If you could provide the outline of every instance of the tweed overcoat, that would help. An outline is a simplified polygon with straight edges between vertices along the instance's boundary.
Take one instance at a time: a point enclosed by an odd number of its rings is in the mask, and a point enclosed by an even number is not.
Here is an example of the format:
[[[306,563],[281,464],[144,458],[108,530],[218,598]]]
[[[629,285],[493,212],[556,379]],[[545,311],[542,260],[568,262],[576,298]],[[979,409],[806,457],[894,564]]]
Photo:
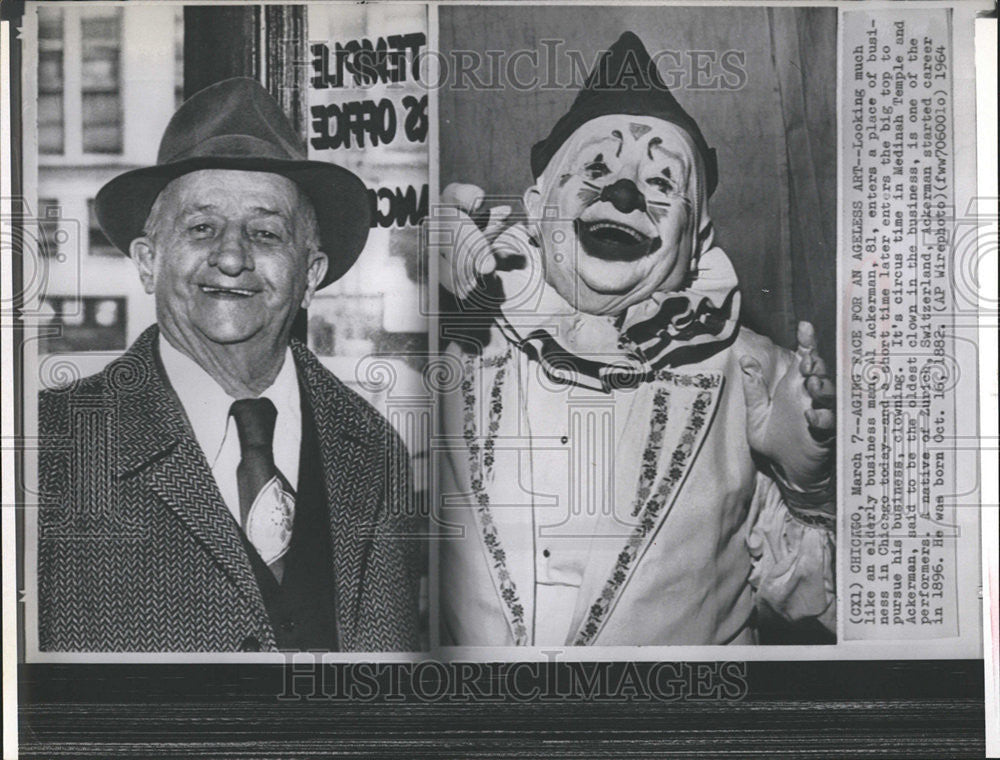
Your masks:
[[[40,428],[38,548],[38,602],[39,648],[44,651],[145,651],[222,652],[275,649],[275,637],[238,528],[222,499],[208,463],[156,359],[157,327],[147,329],[126,353],[97,374],[40,396]],[[330,593],[335,596],[340,647],[345,651],[398,651],[418,648],[419,547],[413,515],[408,457],[404,445],[385,418],[330,373],[302,343],[291,344],[301,389],[313,414],[329,507],[332,559]]]

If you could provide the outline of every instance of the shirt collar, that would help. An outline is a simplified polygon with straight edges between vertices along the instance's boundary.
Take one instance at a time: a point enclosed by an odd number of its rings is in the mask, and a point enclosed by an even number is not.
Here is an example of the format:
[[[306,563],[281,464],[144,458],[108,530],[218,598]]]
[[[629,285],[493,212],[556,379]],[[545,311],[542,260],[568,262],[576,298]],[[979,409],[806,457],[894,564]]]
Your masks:
[[[196,439],[206,456],[210,465],[214,464],[227,433],[230,407],[234,399],[193,359],[175,347],[162,334],[158,343],[161,360],[168,379],[176,393],[193,430]],[[276,436],[280,435],[280,429],[292,426],[301,431],[301,414],[299,388],[291,348],[287,348],[281,368],[273,383],[258,396],[270,399],[278,411]]]

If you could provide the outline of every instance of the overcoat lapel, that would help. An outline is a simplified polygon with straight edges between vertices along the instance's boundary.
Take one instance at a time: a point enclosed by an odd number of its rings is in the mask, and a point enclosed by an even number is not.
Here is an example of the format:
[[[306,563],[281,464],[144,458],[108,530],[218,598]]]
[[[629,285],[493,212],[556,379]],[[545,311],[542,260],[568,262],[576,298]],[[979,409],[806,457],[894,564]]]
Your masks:
[[[196,441],[179,403],[162,373],[156,355],[157,327],[152,327],[144,332],[128,352],[109,366],[105,372],[113,413],[117,415],[118,477],[121,482],[129,478],[140,478],[192,533],[255,611],[261,632],[265,634],[262,645],[265,649],[274,647],[273,634],[256,580],[241,539],[238,526],[224,503],[206,459]]]
[[[260,591],[236,523],[222,499],[214,479],[196,442],[184,439],[166,456],[150,468],[147,477],[152,488],[167,506],[171,508],[203,545],[216,563],[222,568],[241,594],[252,606],[260,623],[259,628],[265,635],[261,642],[263,649],[274,648],[273,633]]]
[[[383,494],[378,493],[378,485],[386,481],[381,475],[389,441],[371,440],[380,431],[366,427],[361,421],[353,399],[345,388],[326,370],[303,344],[293,340],[291,345],[304,392],[313,414],[323,467],[330,519],[331,541],[337,598],[337,616],[341,649],[350,652],[354,647],[363,588],[364,575],[374,522]]]

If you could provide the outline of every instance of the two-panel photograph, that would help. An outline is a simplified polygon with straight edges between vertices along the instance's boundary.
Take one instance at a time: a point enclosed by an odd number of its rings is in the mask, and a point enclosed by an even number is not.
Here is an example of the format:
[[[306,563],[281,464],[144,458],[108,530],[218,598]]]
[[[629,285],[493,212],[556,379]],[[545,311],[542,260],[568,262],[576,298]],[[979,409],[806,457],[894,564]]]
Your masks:
[[[990,104],[976,96],[992,72],[977,64],[990,3],[577,3],[273,2],[4,2],[3,69],[4,593],[5,757],[458,757],[875,756],[981,757],[995,734],[996,636],[995,462],[987,466],[996,359],[981,342],[991,291],[989,186],[981,179]]]

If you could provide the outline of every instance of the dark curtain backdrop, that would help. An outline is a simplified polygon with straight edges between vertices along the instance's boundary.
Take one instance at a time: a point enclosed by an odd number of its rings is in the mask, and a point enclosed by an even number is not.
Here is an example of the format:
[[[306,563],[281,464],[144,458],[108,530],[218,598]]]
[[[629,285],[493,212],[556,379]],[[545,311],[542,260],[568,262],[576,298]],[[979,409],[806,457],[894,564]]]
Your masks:
[[[741,89],[694,89],[687,80],[674,93],[718,152],[721,181],[710,203],[719,243],[732,259],[744,291],[744,323],[787,347],[793,346],[797,319],[809,319],[818,327],[822,355],[831,363],[835,353],[836,248],[836,8],[693,8],[525,6],[440,6],[440,51],[453,63],[452,51],[471,50],[486,59],[487,51],[539,50],[538,74],[544,77],[543,39],[564,41],[555,58],[560,81],[568,81],[572,68],[566,50],[578,50],[588,63],[627,29],[636,32],[652,55],[663,50],[677,51],[688,61],[691,51],[743,51],[746,80]],[[531,183],[529,147],[543,137],[576,96],[576,89],[522,89],[506,86],[488,90],[444,88],[439,91],[441,187],[455,181],[477,184],[491,194],[520,196]],[[519,66],[522,78],[535,70],[529,63]],[[479,78],[487,82],[488,64],[479,68]],[[716,63],[708,75],[722,72]]]

